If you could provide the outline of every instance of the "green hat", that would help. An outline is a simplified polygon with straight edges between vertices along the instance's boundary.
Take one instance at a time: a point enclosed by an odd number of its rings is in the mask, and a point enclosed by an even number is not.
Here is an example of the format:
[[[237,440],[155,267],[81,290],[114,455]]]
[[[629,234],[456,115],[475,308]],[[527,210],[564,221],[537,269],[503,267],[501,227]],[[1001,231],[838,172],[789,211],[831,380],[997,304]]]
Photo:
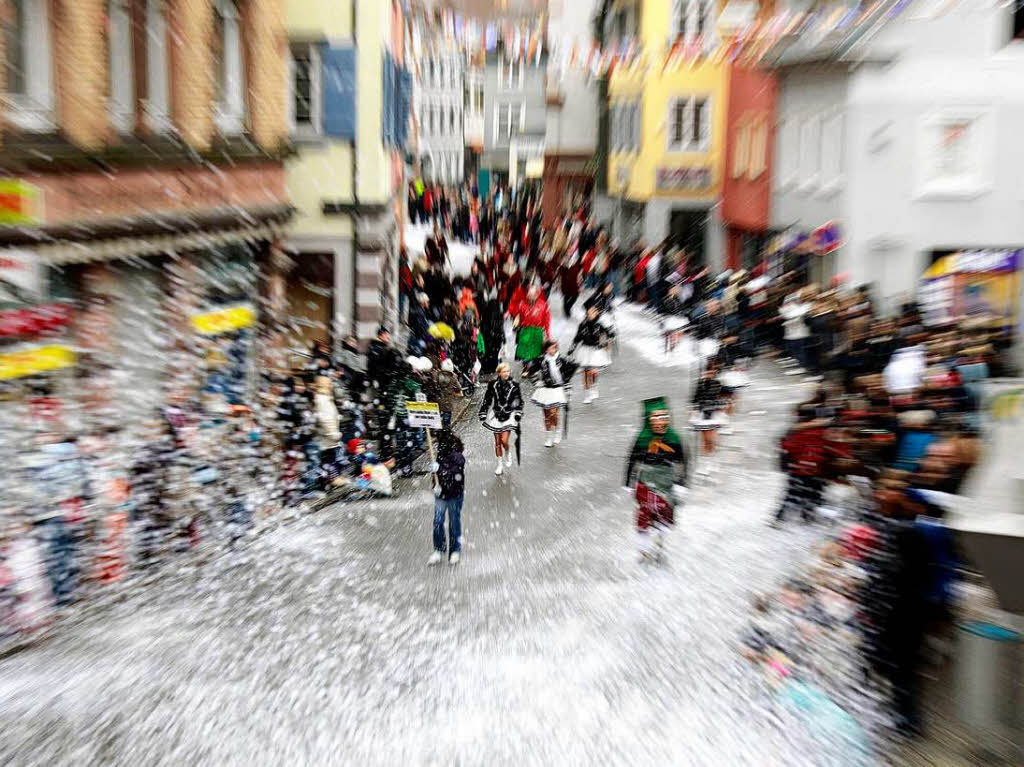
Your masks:
[[[650,421],[652,414],[658,411],[669,411],[667,397],[660,396],[644,400],[642,404],[643,423],[641,431],[637,438],[638,445],[645,450],[655,436]],[[670,427],[663,436],[662,440],[680,442],[679,437]]]

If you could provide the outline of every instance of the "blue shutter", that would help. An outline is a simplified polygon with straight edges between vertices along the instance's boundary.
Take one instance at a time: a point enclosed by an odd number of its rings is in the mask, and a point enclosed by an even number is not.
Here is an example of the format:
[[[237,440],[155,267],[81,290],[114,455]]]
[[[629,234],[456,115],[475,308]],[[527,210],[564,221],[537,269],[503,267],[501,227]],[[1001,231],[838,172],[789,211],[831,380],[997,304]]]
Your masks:
[[[336,48],[325,47],[322,52],[323,112],[323,130],[325,135],[354,141],[356,134],[356,62],[355,51],[352,47]]]
[[[400,148],[405,147],[408,137],[408,129],[410,118],[412,94],[412,76],[408,69],[400,69],[399,74],[399,102],[397,131],[397,143]]]
[[[385,146],[393,146],[395,142],[395,126],[396,122],[394,113],[396,84],[395,79],[396,72],[393,59],[389,54],[385,54],[383,64],[382,121],[382,141]]]

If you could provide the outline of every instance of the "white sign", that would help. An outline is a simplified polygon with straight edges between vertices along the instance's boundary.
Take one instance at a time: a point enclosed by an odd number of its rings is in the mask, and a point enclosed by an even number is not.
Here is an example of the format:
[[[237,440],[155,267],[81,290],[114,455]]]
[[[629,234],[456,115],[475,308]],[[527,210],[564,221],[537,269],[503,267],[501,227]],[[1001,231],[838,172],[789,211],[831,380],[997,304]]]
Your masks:
[[[0,255],[0,301],[23,303],[35,302],[41,297],[43,285],[43,275],[42,266],[37,255],[31,251],[21,250],[1,250]]]
[[[407,401],[406,405],[408,416],[408,423],[410,427],[417,428],[424,428],[441,429],[442,425],[441,416],[438,403],[428,402],[417,402]]]

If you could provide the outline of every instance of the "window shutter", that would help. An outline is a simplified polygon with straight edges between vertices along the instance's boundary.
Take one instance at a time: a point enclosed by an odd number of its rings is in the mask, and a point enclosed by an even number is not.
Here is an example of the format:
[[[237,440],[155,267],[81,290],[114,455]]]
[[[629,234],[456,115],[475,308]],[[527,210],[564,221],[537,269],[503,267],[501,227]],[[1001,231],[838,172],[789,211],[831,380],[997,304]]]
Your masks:
[[[412,75],[408,69],[402,68],[399,72],[399,83],[398,94],[399,110],[396,137],[398,147],[405,147],[408,139],[408,132],[412,100]]]
[[[333,48],[327,47],[322,52],[323,82],[323,127],[326,135],[349,140],[355,140],[356,124],[356,61],[355,52],[352,47]]]

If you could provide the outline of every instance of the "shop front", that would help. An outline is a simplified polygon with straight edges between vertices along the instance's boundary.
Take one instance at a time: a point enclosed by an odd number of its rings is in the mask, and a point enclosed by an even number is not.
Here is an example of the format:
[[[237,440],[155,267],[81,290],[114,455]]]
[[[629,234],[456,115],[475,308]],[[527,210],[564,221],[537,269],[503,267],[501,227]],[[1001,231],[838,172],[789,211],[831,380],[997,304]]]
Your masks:
[[[932,265],[921,277],[918,294],[919,305],[927,323],[938,324],[969,318],[987,318],[999,323],[1006,329],[1015,329],[1018,322],[1021,290],[1020,269],[1024,249],[967,249],[952,251],[946,250],[932,251]]]
[[[544,162],[544,180],[542,202],[542,214],[544,226],[548,228],[554,227],[562,217],[589,201],[593,190],[596,162],[591,155],[560,154],[546,156]]]

